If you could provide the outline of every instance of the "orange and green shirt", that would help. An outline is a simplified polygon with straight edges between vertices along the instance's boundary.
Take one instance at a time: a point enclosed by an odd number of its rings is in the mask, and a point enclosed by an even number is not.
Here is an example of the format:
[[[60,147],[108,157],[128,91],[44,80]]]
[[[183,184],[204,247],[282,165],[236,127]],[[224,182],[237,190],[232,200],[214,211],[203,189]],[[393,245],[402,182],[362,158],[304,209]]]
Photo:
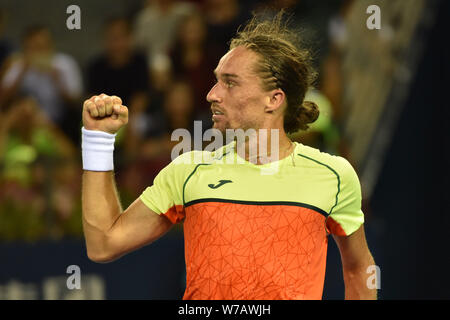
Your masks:
[[[290,156],[275,162],[258,166],[237,156],[234,142],[214,152],[196,151],[185,153],[173,161],[158,174],[152,186],[145,189],[140,198],[152,211],[165,216],[174,223],[184,221],[186,276],[186,288],[183,299],[225,299],[241,300],[322,299],[328,238],[330,233],[342,236],[349,235],[358,229],[365,221],[361,207],[361,189],[357,175],[348,161],[341,157],[331,155],[298,143]]]

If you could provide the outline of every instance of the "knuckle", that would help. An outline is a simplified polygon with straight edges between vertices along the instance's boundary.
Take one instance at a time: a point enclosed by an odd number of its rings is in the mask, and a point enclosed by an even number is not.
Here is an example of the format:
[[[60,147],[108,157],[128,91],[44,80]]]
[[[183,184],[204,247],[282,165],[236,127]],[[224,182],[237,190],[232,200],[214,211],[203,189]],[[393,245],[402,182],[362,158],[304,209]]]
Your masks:
[[[112,96],[112,98],[114,101],[114,102],[118,104],[122,104],[122,99],[120,97],[116,96]]]
[[[91,109],[96,106],[95,105],[92,101],[87,101],[85,107],[89,110],[93,110]]]
[[[91,103],[96,104],[94,103],[98,100],[98,96],[92,96],[89,100]]]

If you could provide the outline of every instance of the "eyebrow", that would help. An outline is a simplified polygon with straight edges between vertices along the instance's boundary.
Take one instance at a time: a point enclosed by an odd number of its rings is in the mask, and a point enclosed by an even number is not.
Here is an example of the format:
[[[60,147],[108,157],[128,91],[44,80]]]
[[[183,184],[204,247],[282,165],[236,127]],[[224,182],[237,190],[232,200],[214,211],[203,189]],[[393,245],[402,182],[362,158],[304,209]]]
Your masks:
[[[239,76],[235,74],[229,73],[225,73],[221,74],[221,77],[224,78],[239,78]],[[217,79],[217,76],[218,78],[217,72],[215,69],[214,72],[213,72]]]

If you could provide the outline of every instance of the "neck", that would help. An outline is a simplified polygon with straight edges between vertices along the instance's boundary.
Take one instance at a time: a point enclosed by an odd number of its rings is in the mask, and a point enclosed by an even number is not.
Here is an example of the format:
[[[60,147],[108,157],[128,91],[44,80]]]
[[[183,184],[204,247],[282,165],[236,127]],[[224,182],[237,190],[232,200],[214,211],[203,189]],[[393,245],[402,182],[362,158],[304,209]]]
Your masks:
[[[281,160],[290,154],[293,150],[294,145],[290,139],[287,136],[283,129],[260,129],[256,130],[252,130],[251,134],[247,135],[243,138],[239,139],[239,136],[236,140],[236,147],[238,155],[242,158],[250,162],[258,165]]]
[[[130,54],[131,53],[124,53],[126,54],[114,55],[114,54],[109,56],[108,58],[109,62],[112,67],[119,68],[124,66],[129,62]]]

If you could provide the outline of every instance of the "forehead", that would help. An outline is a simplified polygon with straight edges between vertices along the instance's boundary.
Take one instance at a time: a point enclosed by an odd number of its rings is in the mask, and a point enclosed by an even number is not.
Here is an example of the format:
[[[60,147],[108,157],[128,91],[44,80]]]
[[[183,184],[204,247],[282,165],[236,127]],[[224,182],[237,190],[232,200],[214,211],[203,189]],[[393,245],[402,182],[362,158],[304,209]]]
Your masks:
[[[251,76],[255,76],[253,69],[255,63],[258,59],[258,55],[254,52],[242,46],[234,48],[224,55],[220,60],[214,72],[218,76],[225,74],[231,74],[236,75],[243,78]]]
[[[50,33],[46,30],[41,30],[31,35],[24,39],[25,46],[26,45],[30,45],[30,44],[34,45],[36,44],[40,44],[44,43],[45,44],[49,44],[51,41],[51,37]]]

